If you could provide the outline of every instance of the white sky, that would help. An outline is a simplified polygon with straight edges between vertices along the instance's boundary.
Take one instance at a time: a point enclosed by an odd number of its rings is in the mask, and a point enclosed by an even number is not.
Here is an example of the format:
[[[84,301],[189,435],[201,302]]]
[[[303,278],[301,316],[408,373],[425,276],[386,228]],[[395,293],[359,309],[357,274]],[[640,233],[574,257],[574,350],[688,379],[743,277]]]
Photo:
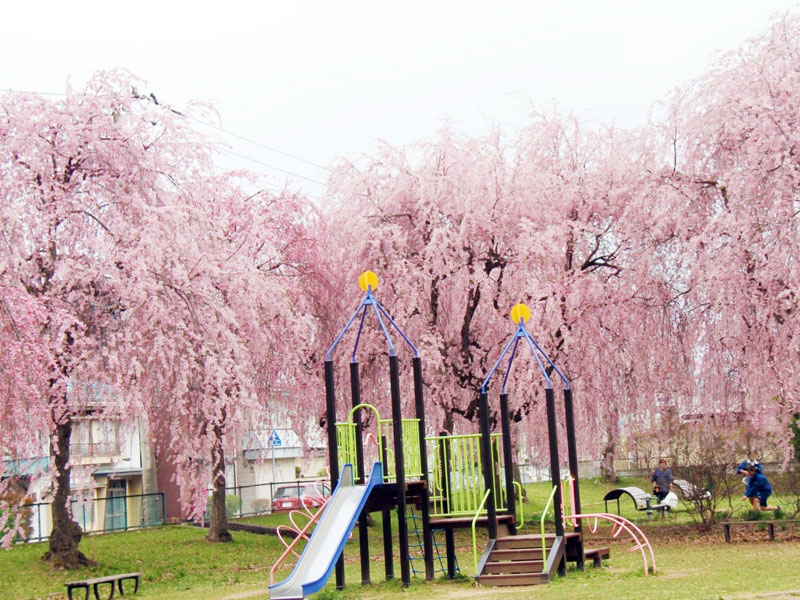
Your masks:
[[[540,1],[404,0],[226,1],[142,0],[137,2],[13,0],[0,9],[0,89],[62,93],[68,78],[77,86],[96,70],[123,66],[148,82],[160,101],[180,108],[189,98],[215,101],[225,130],[256,141],[260,146],[214,130],[213,135],[230,144],[237,156],[227,155],[228,166],[242,166],[263,174],[268,185],[281,186],[287,181],[317,197],[322,186],[284,173],[268,165],[323,182],[327,171],[271,151],[264,145],[324,166],[338,157],[353,159],[372,151],[378,138],[398,146],[435,135],[445,119],[458,132],[479,135],[499,124],[513,128],[525,123],[532,107],[558,106],[586,118],[628,126],[643,121],[654,102],[665,99],[670,91],[703,73],[717,51],[731,49],[766,27],[770,14],[798,8],[797,0],[598,0]]]

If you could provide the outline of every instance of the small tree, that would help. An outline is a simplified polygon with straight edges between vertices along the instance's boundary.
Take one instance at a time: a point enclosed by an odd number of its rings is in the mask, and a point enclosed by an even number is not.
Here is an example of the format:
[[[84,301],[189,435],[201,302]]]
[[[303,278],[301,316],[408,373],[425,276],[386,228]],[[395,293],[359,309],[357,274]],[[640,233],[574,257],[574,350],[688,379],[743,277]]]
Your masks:
[[[690,513],[702,530],[709,531],[717,521],[719,513],[724,510],[729,515],[735,510],[734,499],[741,494],[741,477],[734,474],[731,458],[742,454],[741,441],[745,438],[739,428],[727,427],[710,419],[684,423],[677,433],[688,452],[678,458],[674,471],[677,477],[686,480],[690,488],[684,492],[684,500],[690,503],[695,510]]]

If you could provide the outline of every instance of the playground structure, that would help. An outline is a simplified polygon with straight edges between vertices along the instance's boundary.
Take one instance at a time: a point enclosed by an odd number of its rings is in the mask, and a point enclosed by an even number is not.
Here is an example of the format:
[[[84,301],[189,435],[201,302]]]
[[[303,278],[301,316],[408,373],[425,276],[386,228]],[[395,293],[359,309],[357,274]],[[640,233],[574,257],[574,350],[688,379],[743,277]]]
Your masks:
[[[315,521],[319,522],[289,578],[270,587],[270,599],[294,600],[319,590],[335,570],[336,589],[344,589],[345,577],[342,550],[357,521],[362,584],[371,583],[368,513],[382,512],[386,580],[394,578],[394,560],[391,512],[396,510],[401,581],[405,587],[411,584],[408,513],[415,506],[421,513],[422,550],[426,581],[434,578],[434,530],[444,531],[448,577],[454,577],[457,571],[454,531],[460,528],[472,529],[475,576],[482,585],[528,585],[548,582],[556,573],[565,574],[568,560],[582,569],[587,558],[597,567],[610,555],[609,548],[584,549],[582,521],[588,519],[610,521],[615,537],[625,530],[635,542],[631,551],[641,550],[646,573],[655,569],[655,559],[647,538],[635,525],[621,517],[604,513],[581,514],[573,405],[570,382],[524,328],[531,311],[520,303],[510,313],[518,328],[485,379],[479,393],[479,434],[426,436],[421,360],[416,348],[374,296],[378,277],[368,270],[358,279],[365,296],[327,352],[325,366],[326,412],[332,495],[274,566],[271,575]],[[539,534],[519,535],[516,503],[514,475],[507,385],[520,340],[531,349],[545,382],[546,413],[553,489],[541,518]],[[377,408],[362,402],[357,352],[366,317],[371,310],[387,343],[392,419],[382,419]],[[337,421],[333,353],[357,317],[359,324],[349,369],[352,406],[345,421]],[[555,398],[550,372],[555,372],[563,383],[569,474],[567,480],[570,511],[566,511],[560,481]],[[399,361],[389,332],[391,327],[412,351],[412,362],[415,418],[402,418]],[[500,433],[490,431],[488,386],[506,356],[508,360],[500,394]],[[475,528],[478,524],[488,529],[488,543],[478,561]],[[361,415],[363,410],[372,411],[377,431],[365,438]],[[552,504],[555,520],[555,533],[544,533],[544,519]],[[366,441],[375,455],[369,477],[365,468]],[[568,523],[573,531],[564,531]]]

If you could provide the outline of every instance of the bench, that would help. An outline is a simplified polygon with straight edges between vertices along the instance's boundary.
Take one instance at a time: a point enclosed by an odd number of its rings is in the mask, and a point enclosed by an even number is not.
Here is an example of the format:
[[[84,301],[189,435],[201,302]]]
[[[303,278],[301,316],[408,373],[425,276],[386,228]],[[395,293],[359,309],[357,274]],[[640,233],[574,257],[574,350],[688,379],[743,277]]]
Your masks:
[[[100,600],[98,587],[103,584],[110,583],[110,593],[107,600],[111,600],[115,594],[115,582],[119,589],[120,595],[124,595],[123,580],[134,580],[134,595],[138,592],[140,573],[127,573],[121,574],[106,576],[80,581],[70,582],[66,583],[69,600],[73,600],[73,589],[85,589],[85,595],[84,600],[88,600],[89,596],[90,586],[93,590],[94,596],[96,600]]]
[[[603,499],[605,503],[605,511],[608,512],[608,500],[617,500],[618,515],[620,512],[620,497],[626,494],[630,496],[634,502],[634,506],[637,511],[647,511],[648,518],[652,518],[653,512],[660,514],[663,517],[666,513],[671,511],[671,507],[666,504],[652,504],[653,500],[652,496],[640,488],[633,486],[628,487],[617,488],[608,492]]]
[[[725,521],[721,523],[723,530],[725,541],[730,544],[731,538],[730,531],[732,526],[753,525],[766,524],[770,541],[774,541],[775,537],[774,532],[775,525],[781,525],[791,523],[800,523],[800,519],[786,519],[782,520],[765,520],[743,521]]]
[[[683,495],[685,500],[697,503],[699,500],[711,498],[712,495],[710,491],[701,488],[683,479],[675,479],[673,482],[673,486],[679,489]]]
[[[608,501],[613,500],[617,500],[618,514],[620,513],[620,506],[619,501],[620,497],[626,494],[633,500],[636,511],[652,511],[652,499],[650,495],[640,488],[631,486],[632,487],[617,488],[610,491],[604,496],[605,509],[608,513]]]

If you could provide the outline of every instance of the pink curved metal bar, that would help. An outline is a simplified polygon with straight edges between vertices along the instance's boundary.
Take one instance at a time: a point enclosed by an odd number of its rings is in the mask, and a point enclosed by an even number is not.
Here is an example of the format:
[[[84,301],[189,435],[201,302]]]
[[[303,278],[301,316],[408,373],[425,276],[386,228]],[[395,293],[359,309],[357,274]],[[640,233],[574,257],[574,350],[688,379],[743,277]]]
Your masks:
[[[585,514],[567,515],[565,519],[575,520],[579,519],[594,520],[594,525],[590,525],[590,531],[594,534],[597,530],[599,519],[610,521],[613,525],[612,530],[612,537],[617,538],[623,530],[627,532],[634,541],[634,545],[628,552],[640,551],[643,559],[645,574],[649,574],[647,555],[645,552],[645,548],[649,551],[652,567],[652,572],[656,574],[656,562],[654,552],[648,539],[639,527],[630,521],[620,516],[607,513],[583,513]]]
[[[300,532],[307,525],[308,519],[314,518],[314,514],[312,513],[306,508],[305,512],[297,509],[293,510],[289,513],[289,518],[291,525],[291,527],[284,525],[284,527],[293,530],[296,534]],[[297,524],[295,520],[296,516],[301,516],[307,519],[306,523],[301,526]]]
[[[570,475],[569,478],[569,492],[570,508],[570,512],[574,511],[575,505],[575,478]],[[577,527],[578,519],[572,519],[572,524],[573,528]]]
[[[274,584],[274,575],[279,566],[288,555],[291,552],[298,556],[294,551],[294,547],[299,543],[300,539],[305,537],[308,530],[317,520],[322,514],[330,498],[329,498],[314,516],[309,521],[303,529],[292,542],[293,543],[289,544],[284,552],[274,564],[270,571],[270,585]]]
[[[281,524],[276,529],[276,535],[286,548],[290,548],[291,542],[287,542],[283,537],[281,530],[283,529],[291,531],[295,534],[295,539],[298,535],[297,530],[287,525]],[[299,554],[292,549],[292,553],[299,558]],[[303,537],[308,537],[304,535]]]
[[[311,485],[316,493],[302,496],[299,498],[302,505],[302,509],[294,509],[289,512],[289,518],[291,525],[279,525],[276,529],[276,533],[279,539],[287,549],[295,544],[286,541],[281,532],[282,529],[292,531],[295,535],[296,540],[299,536],[309,541],[309,537],[305,532],[310,522],[316,520],[316,515],[326,506],[328,499],[323,496],[319,488],[321,481],[314,481]],[[312,512],[311,507],[307,504],[307,500],[318,500],[323,503],[316,512]],[[311,520],[306,522],[303,526],[299,525],[295,520],[298,515]],[[292,553],[299,558],[299,554],[292,549]],[[348,537],[348,539],[352,538],[352,531]]]

